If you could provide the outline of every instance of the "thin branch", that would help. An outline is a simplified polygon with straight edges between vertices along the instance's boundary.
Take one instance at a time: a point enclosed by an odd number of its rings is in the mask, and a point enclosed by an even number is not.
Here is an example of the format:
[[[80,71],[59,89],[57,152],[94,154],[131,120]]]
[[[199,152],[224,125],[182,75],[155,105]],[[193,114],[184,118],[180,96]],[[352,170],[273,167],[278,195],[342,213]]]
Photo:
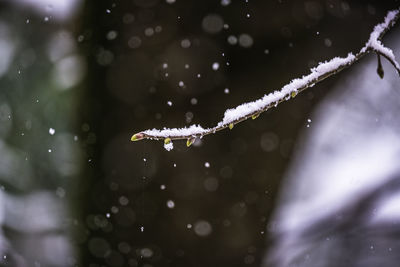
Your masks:
[[[395,60],[393,59],[395,58],[389,57],[389,56],[378,51],[374,51],[378,54],[381,55],[387,59],[392,65],[396,70],[399,75],[400,75],[400,67],[399,63]]]
[[[226,110],[223,119],[214,127],[205,129],[198,125],[193,125],[187,128],[165,128],[161,130],[155,129],[151,130],[147,130],[134,134],[130,140],[135,141],[146,139],[159,140],[164,140],[165,144],[170,146],[171,140],[183,139],[187,139],[187,146],[189,146],[194,142],[196,138],[201,138],[206,135],[212,134],[227,128],[232,129],[234,125],[246,120],[250,118],[255,119],[263,112],[278,105],[283,102],[295,97],[299,93],[307,89],[350,66],[372,51],[386,58],[395,68],[400,76],[400,67],[396,60],[392,51],[381,43],[382,38],[393,26],[399,18],[400,15],[399,10],[392,10],[386,16],[384,22],[375,26],[366,45],[355,55],[349,53],[347,57],[343,58],[336,57],[327,62],[321,63],[315,68],[311,69],[311,73],[301,78],[295,79],[283,87],[278,91],[268,94],[261,98],[255,101],[242,104],[235,108]]]

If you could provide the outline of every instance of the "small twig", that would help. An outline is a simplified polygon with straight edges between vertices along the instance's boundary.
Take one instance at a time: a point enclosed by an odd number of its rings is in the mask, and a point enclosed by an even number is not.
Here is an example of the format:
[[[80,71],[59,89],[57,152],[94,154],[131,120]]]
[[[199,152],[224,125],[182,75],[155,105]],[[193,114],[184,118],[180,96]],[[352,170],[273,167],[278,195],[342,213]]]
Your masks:
[[[205,129],[200,126],[193,125],[188,128],[172,129],[165,128],[161,130],[154,129],[140,132],[133,135],[131,140],[136,141],[145,139],[164,140],[168,140],[168,144],[172,140],[183,139],[187,139],[187,146],[190,146],[196,138],[201,138],[206,135],[212,134],[227,128],[232,129],[234,125],[246,120],[250,118],[254,119],[267,110],[285,101],[295,97],[299,93],[352,65],[371,51],[375,51],[379,55],[384,56],[395,68],[400,76],[400,68],[392,52],[389,48],[384,47],[380,41],[384,35],[395,23],[399,18],[399,10],[389,11],[385,18],[384,22],[375,26],[366,45],[355,55],[350,53],[346,58],[334,58],[327,62],[321,63],[315,68],[311,69],[311,73],[299,79],[294,79],[280,90],[269,94],[258,100],[240,105],[233,109],[229,109],[225,111],[224,118],[214,127]]]
[[[384,77],[384,72],[381,61],[380,53],[376,53],[377,55],[378,60],[377,73],[382,80]]]
[[[387,59],[392,65],[396,70],[399,76],[400,74],[400,65],[392,58],[378,51],[374,51],[379,55],[377,56],[381,55]],[[380,57],[379,60],[380,62]],[[383,67],[382,70],[383,72]]]

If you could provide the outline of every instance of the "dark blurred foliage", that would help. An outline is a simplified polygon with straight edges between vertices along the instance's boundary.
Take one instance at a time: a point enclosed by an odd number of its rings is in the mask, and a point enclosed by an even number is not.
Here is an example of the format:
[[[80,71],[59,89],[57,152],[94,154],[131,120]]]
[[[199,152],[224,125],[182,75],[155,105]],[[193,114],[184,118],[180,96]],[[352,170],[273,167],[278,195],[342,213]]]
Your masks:
[[[57,21],[37,15],[33,10],[11,1],[0,2],[0,41],[12,40],[15,44],[1,47],[14,47],[13,60],[5,74],[0,73],[0,178],[6,201],[1,205],[0,216],[6,243],[1,232],[0,252],[15,256],[1,259],[4,266],[175,266],[259,266],[268,245],[265,233],[285,168],[296,146],[296,138],[299,131],[307,126],[310,112],[324,97],[339,76],[352,74],[346,71],[322,83],[253,121],[243,122],[232,129],[209,136],[187,148],[184,141],[174,141],[174,150],[167,152],[159,141],[130,142],[133,133],[150,128],[181,127],[199,123],[204,127],[212,126],[221,119],[225,110],[278,89],[291,80],[304,74],[319,62],[355,51],[362,47],[374,25],[382,20],[387,10],[398,6],[399,1],[352,1],[330,0],[313,1],[215,0],[121,0],[117,1],[84,1],[84,7],[69,20]],[[7,31],[3,31],[2,23],[7,24]]]
[[[326,94],[341,74],[322,83],[255,120],[242,123],[232,130],[207,137],[188,149],[183,142],[176,141],[174,151],[166,152],[161,142],[147,141],[132,144],[129,139],[133,133],[149,128],[178,127],[199,123],[204,127],[215,125],[222,117],[224,110],[277,89],[291,80],[304,74],[318,62],[357,51],[365,43],[374,25],[382,20],[387,10],[396,7],[396,1],[243,1],[234,1],[225,7],[220,1],[177,1],[171,4],[160,0],[142,1],[88,2],[84,13],[90,13],[83,30],[90,38],[82,45],[89,55],[90,87],[82,119],[90,124],[97,137],[93,152],[94,161],[90,165],[92,182],[87,192],[86,219],[90,232],[85,254],[85,264],[92,266],[258,266],[262,255],[268,246],[264,233],[284,171],[293,151],[298,131],[307,125],[308,113]],[[103,226],[96,223],[96,219],[106,220]],[[218,71],[212,68],[214,61],[219,63]],[[104,219],[108,212],[111,218]]]

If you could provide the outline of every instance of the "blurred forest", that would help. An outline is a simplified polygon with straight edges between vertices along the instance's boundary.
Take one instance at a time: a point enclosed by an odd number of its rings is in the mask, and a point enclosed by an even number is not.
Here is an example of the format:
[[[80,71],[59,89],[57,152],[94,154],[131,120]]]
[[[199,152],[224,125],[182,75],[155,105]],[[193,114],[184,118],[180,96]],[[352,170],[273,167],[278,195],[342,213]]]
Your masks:
[[[349,69],[313,87],[293,100],[263,114],[257,120],[240,123],[234,129],[208,136],[187,149],[185,142],[174,141],[174,150],[167,152],[161,142],[147,141],[133,143],[129,140],[133,133],[150,128],[179,127],[197,124],[207,127],[219,122],[225,110],[255,99],[280,88],[291,80],[305,74],[320,61],[358,51],[368,39],[373,26],[382,21],[387,11],[399,7],[399,1],[285,0],[127,0],[111,1],[1,0],[0,5],[0,221],[0,266],[155,266],[260,266],[269,245],[267,231],[270,217],[275,208],[282,178],[296,148],[299,132],[313,127],[311,112],[326,96],[339,79],[353,75]]]

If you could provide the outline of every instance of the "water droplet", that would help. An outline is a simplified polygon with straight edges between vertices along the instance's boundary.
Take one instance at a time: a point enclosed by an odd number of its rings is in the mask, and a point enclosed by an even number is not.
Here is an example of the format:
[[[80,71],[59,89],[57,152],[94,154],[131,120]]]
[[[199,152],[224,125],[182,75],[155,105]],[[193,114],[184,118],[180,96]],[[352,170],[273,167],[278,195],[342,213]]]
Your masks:
[[[210,163],[209,162],[205,162],[204,165],[207,169],[208,168],[210,167]]]
[[[49,133],[50,135],[54,135],[55,133],[55,129],[51,128],[49,128]]]

